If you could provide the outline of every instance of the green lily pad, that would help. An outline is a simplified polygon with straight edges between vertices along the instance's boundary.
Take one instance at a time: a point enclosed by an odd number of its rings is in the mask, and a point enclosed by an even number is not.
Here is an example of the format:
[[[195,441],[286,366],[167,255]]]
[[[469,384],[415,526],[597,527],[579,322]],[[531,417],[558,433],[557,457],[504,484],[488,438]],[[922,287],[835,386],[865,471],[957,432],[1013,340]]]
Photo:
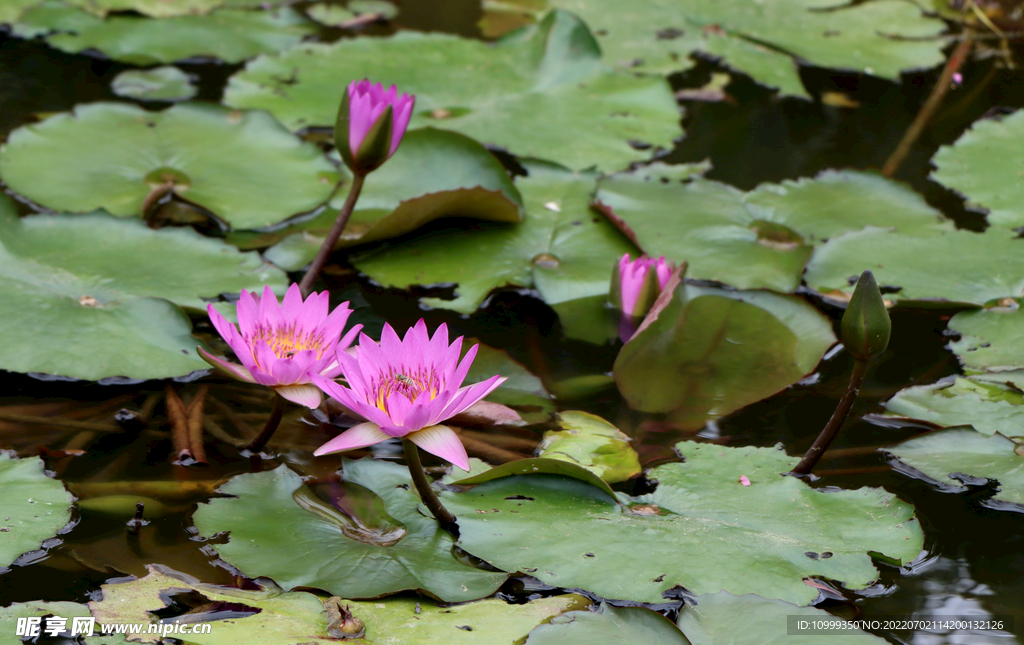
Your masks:
[[[824,632],[790,633],[789,627],[799,627],[798,620],[834,622],[839,619],[825,611],[812,607],[798,607],[782,601],[763,598],[755,595],[736,596],[724,592],[696,597],[696,605],[686,605],[680,612],[678,625],[692,645],[787,645],[804,642],[838,642],[851,645],[885,645],[886,640],[858,629]],[[844,638],[836,639],[840,635]]]
[[[456,560],[451,553],[452,538],[431,518],[423,516],[418,509],[419,502],[406,469],[398,465],[365,459],[344,462],[344,481],[366,487],[382,499],[389,514],[397,523],[378,529],[366,527],[360,518],[349,518],[325,502],[320,502],[305,489],[299,476],[284,466],[268,472],[236,476],[219,490],[236,498],[214,499],[197,510],[193,518],[202,535],[230,532],[228,543],[211,545],[223,558],[250,576],[269,576],[285,588],[314,587],[347,598],[372,598],[408,589],[420,589],[447,602],[462,602],[488,596],[503,583],[507,575],[472,568]],[[252,522],[254,516],[264,517],[265,521]]]
[[[966,490],[971,478],[982,478],[997,481],[999,486],[998,492],[985,504],[995,508],[1024,512],[1024,455],[1020,454],[1020,445],[997,433],[987,437],[971,428],[950,428],[935,431],[883,449],[928,478],[945,487],[951,487],[955,490]]]
[[[311,5],[306,9],[307,15],[321,24],[343,28],[354,24],[361,24],[361,19],[357,16],[371,16],[377,20],[390,20],[398,16],[398,8],[390,2],[382,0],[351,0],[345,7],[325,2],[318,2]]]
[[[6,0],[0,4],[0,23],[12,23],[19,19],[23,12],[31,7],[38,4],[41,0]]]
[[[796,60],[822,67],[848,69],[895,80],[902,70],[935,66],[942,62],[944,22],[924,15],[917,5],[896,0],[883,0],[847,5],[829,0],[776,0],[761,3],[733,0],[711,3],[700,0],[654,0],[637,6],[610,0],[548,0],[551,6],[575,12],[594,29],[606,59],[616,65],[644,72],[666,74],[687,69],[694,64],[687,58],[696,51],[725,59],[725,63],[751,75],[756,81],[790,94],[806,96],[796,72]]]
[[[168,632],[168,636],[197,645],[230,645],[241,641],[275,643],[297,643],[312,640],[329,640],[327,616],[323,602],[310,593],[300,592],[281,593],[278,589],[244,590],[206,584],[158,565],[148,565],[149,573],[143,578],[129,582],[102,585],[102,600],[92,600],[88,605],[99,624],[150,624],[161,622],[152,614],[170,605],[170,596],[192,592],[200,594],[212,602],[239,605],[259,611],[247,615],[212,621],[208,633]],[[155,643],[160,640],[160,633],[143,633],[132,636],[133,641]],[[175,618],[165,620],[173,625]],[[205,623],[192,623],[200,627]]]
[[[993,383],[982,383],[966,378],[957,378],[954,382],[912,387],[900,391],[885,404],[888,411],[897,416],[930,422],[941,427],[963,426],[969,425],[986,437],[998,432],[1007,437],[1024,436],[1024,396],[1017,390]]]
[[[614,607],[602,602],[598,611],[574,611],[554,617],[546,624],[539,626],[530,633],[525,645],[591,645],[598,643],[605,645],[644,643],[648,645],[691,645],[674,624],[659,613],[643,607]]]
[[[15,561],[21,554],[39,548],[43,541],[52,537],[70,521],[72,497],[65,489],[62,483],[45,475],[43,461],[37,457],[18,459],[5,452],[0,452],[0,485],[4,492],[0,502],[0,567],[6,567]]]
[[[114,16],[103,19],[55,0],[51,0],[24,12],[14,27],[14,34],[24,37],[46,34],[46,43],[70,54],[94,49],[113,59],[136,65],[164,64],[200,56],[216,58],[228,63],[238,63],[261,54],[287,49],[315,30],[315,25],[287,7],[269,11],[255,11],[243,9],[221,9],[206,15],[181,15],[156,19],[133,16]],[[175,6],[181,3],[154,1],[154,5]]]
[[[228,221],[235,229],[265,226],[322,204],[332,195],[338,180],[337,171],[315,146],[298,140],[263,112],[234,112],[214,105],[181,104],[156,114],[124,103],[97,103],[78,106],[73,113],[63,113],[13,132],[0,150],[0,175],[12,189],[45,206],[62,211],[82,212],[102,208],[118,216],[141,215],[146,201],[168,190]]]
[[[179,101],[191,99],[197,94],[198,88],[193,84],[190,76],[175,66],[162,66],[146,70],[127,70],[118,74],[114,79],[111,86],[112,91],[119,96],[149,101]]]
[[[132,11],[145,15],[158,18],[199,14],[205,14],[224,4],[224,0],[175,0],[171,2],[164,0],[63,0],[69,4],[103,17],[112,12]]]
[[[457,480],[451,483],[462,486],[469,485],[477,485],[497,479],[521,475],[555,475],[577,479],[601,490],[613,500],[617,497],[606,481],[590,470],[567,460],[550,458],[529,458],[509,462],[494,467],[475,475]]]
[[[103,213],[80,215],[37,215],[19,219],[12,203],[4,196],[0,201],[0,299],[7,304],[0,325],[0,368],[20,372],[41,372],[94,380],[115,375],[144,379],[177,376],[207,367],[194,351],[199,342],[191,334],[191,323],[178,306],[199,310],[206,308],[202,298],[270,285],[282,292],[287,283],[284,274],[261,261],[256,253],[244,254],[218,240],[203,237],[190,228],[151,230],[140,220],[122,220]]]
[[[882,554],[890,561],[908,563],[920,554],[924,538],[911,506],[880,489],[865,488],[831,493],[810,488],[804,481],[783,475],[799,461],[776,449],[750,447],[736,448],[685,442],[675,446],[686,462],[658,466],[649,475],[659,483],[654,493],[629,499],[627,506],[618,505],[597,489],[574,479],[545,475],[494,479],[464,493],[443,493],[444,504],[459,517],[460,547],[504,570],[526,572],[551,585],[588,590],[604,598],[663,603],[663,593],[680,585],[696,595],[726,591],[735,594],[753,593],[805,606],[816,598],[818,590],[803,583],[805,578],[816,577],[839,581],[848,589],[864,589],[879,577],[869,554]],[[741,485],[739,476],[746,476],[752,485]]]
[[[671,412],[671,420],[681,427],[700,428],[707,422],[771,395],[798,381],[812,371],[835,339],[830,322],[810,305],[797,297],[761,292],[742,292],[692,287],[677,282],[671,297],[664,293],[639,330],[623,347],[615,361],[613,374],[620,391],[632,408],[650,412]],[[671,281],[665,290],[674,288]]]
[[[494,156],[478,143],[461,134],[430,128],[408,131],[396,156],[368,177],[354,212],[337,244],[338,248],[398,237],[436,219],[447,217],[469,217],[484,220],[516,223],[522,220],[522,198],[510,177]],[[265,233],[242,233],[228,239],[242,248],[275,245],[266,252],[267,259],[287,270],[298,270],[312,261],[336,218],[344,196],[339,196],[328,210],[311,220]]]
[[[957,356],[965,370],[989,372],[998,377],[1000,373],[1024,367],[1024,313],[1017,300],[1008,300],[998,306],[956,313],[948,322],[948,328],[960,335],[960,339],[950,343],[949,347]]]
[[[803,270],[814,245],[841,234],[871,226],[891,227],[901,232],[921,236],[934,235],[954,227],[908,187],[872,173],[849,171],[827,171],[815,178],[763,185],[747,194],[725,184],[700,178],[690,171],[655,164],[648,168],[601,179],[596,197],[601,209],[651,257],[664,256],[689,263],[688,278],[718,281],[742,289],[766,288],[789,293],[799,287]]]
[[[526,164],[531,176],[519,180],[518,185],[525,202],[527,215],[523,223],[511,226],[436,231],[400,245],[389,247],[352,259],[357,268],[385,286],[407,288],[411,286],[456,283],[455,300],[432,297],[420,299],[424,305],[469,313],[475,311],[492,290],[506,286],[536,288],[546,303],[555,304],[608,292],[612,268],[622,254],[635,251],[632,245],[603,218],[591,211],[588,205],[596,177],[593,173],[571,171],[559,166],[534,161]]]
[[[377,601],[346,602],[353,614],[366,624],[366,634],[363,641],[369,645],[403,645],[437,643],[484,645],[504,645],[523,641],[534,627],[567,611],[578,610],[590,604],[589,600],[577,594],[535,599],[523,605],[511,605],[499,599],[489,599],[460,605],[442,606],[409,598],[394,598]]]
[[[556,421],[561,430],[546,432],[538,448],[540,457],[561,460],[579,465],[589,470],[608,483],[625,481],[640,474],[641,470],[638,455],[630,445],[630,438],[614,426],[598,416],[579,411],[567,411],[559,414]]]
[[[234,107],[267,109],[290,128],[333,124],[344,87],[337,79],[368,77],[416,95],[417,102],[410,126],[437,125],[507,149],[517,155],[550,159],[574,169],[596,166],[611,171],[650,154],[638,152],[629,141],[669,148],[680,134],[680,115],[668,84],[661,78],[640,78],[603,67],[599,48],[584,24],[568,13],[553,12],[538,25],[493,44],[446,35],[402,32],[390,38],[362,38],[330,44],[303,44],[281,54],[260,57],[231,78],[223,100]]]
[[[957,191],[966,197],[968,207],[988,210],[987,221],[994,226],[1013,228],[1024,226],[1024,209],[1020,206],[1024,198],[1024,177],[1017,173],[1024,161],[1024,152],[1015,144],[1024,134],[1024,113],[1018,112],[1000,119],[988,119],[977,121],[954,144],[940,147],[933,160],[936,169],[932,174],[932,179]]]
[[[1002,229],[991,229],[985,233],[957,230],[927,237],[919,237],[872,228],[836,237],[816,248],[805,274],[806,285],[826,296],[848,299],[857,276],[864,270],[871,270],[877,281],[884,289],[885,299],[909,305],[949,307],[982,305],[991,300],[1018,296],[1024,292],[1024,242]],[[935,276],[956,276],[955,280],[937,280]]]

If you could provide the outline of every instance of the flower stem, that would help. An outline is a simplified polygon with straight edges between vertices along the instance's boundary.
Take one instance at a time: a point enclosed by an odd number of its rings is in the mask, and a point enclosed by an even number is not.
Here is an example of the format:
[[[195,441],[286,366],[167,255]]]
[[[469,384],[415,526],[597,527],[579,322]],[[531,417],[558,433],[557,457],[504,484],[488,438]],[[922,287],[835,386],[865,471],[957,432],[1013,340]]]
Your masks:
[[[442,529],[448,532],[457,539],[459,534],[455,516],[443,506],[430,485],[420,459],[418,447],[410,440],[403,438],[402,442],[407,463],[412,479],[424,504],[439,523]]]
[[[275,394],[274,406],[264,428],[261,432],[249,445],[245,447],[244,451],[253,454],[258,454],[266,445],[278,428],[283,415],[285,403],[285,399],[279,395]]]
[[[820,459],[840,430],[850,413],[866,373],[867,361],[861,360],[855,360],[847,387],[832,416],[817,438],[801,460],[790,474],[797,476],[807,476]]]
[[[353,211],[356,202],[361,192],[365,178],[363,175],[355,175],[348,195],[344,204],[340,211],[334,224],[328,233],[319,251],[299,285],[302,297],[306,298],[309,294],[313,283],[331,254]]]

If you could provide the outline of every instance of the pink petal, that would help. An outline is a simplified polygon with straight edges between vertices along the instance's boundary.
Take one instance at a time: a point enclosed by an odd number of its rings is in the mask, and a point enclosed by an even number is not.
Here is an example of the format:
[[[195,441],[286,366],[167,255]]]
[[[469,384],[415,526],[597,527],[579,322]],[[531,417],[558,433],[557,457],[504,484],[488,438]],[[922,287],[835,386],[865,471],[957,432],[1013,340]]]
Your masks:
[[[440,409],[435,411],[429,392],[425,391],[419,394],[406,414],[404,420],[403,425],[412,432],[417,431],[437,420],[431,418],[435,412],[440,412]]]
[[[270,371],[278,384],[284,385],[308,382],[308,377],[307,373],[316,356],[316,352],[312,350],[302,350],[290,358],[277,358],[274,362]]]
[[[214,367],[222,371],[232,378],[251,383],[256,382],[250,373],[243,366],[223,360],[210,354],[200,347],[196,347],[201,358]]]
[[[267,327],[273,329],[281,328],[283,321],[276,296],[269,285],[265,287],[259,303],[259,323],[261,327]]]
[[[445,420],[464,411],[485,397],[497,388],[507,379],[501,376],[495,376],[482,382],[463,387],[445,408],[444,413]]]
[[[275,386],[281,384],[272,374],[272,368],[278,359],[267,343],[261,340],[255,343],[256,357],[256,369],[252,372],[255,379],[262,385]]]
[[[407,129],[411,116],[414,107],[415,99],[414,95],[403,94],[397,101],[394,110],[394,115],[392,135],[392,142],[390,150],[391,156],[396,152]]]
[[[284,398],[295,403],[314,409],[319,406],[322,400],[322,395],[320,390],[315,386],[311,384],[293,384],[273,388],[276,392]]]
[[[348,348],[352,343],[354,339],[363,327],[363,324],[357,324],[350,329],[338,342],[336,346],[336,351],[342,351]]]
[[[259,299],[248,291],[242,290],[240,297],[236,305],[236,309],[239,326],[242,336],[247,340],[252,338],[255,332],[259,316]]]
[[[367,422],[354,426],[323,445],[314,451],[315,456],[361,448],[387,440],[392,438],[382,432],[376,424]]]
[[[479,345],[473,345],[467,352],[453,374],[449,376],[446,382],[446,386],[452,390],[461,386],[466,377],[478,350]]]
[[[749,478],[744,475],[741,475],[738,481],[744,486],[750,486],[751,484]]]
[[[227,341],[237,333],[235,326],[231,323],[218,311],[214,308],[213,304],[208,304],[207,309],[208,315],[214,327],[221,336]]]
[[[468,472],[470,467],[468,455],[458,436],[451,428],[441,425],[433,425],[407,436],[410,440],[425,451],[449,462]]]

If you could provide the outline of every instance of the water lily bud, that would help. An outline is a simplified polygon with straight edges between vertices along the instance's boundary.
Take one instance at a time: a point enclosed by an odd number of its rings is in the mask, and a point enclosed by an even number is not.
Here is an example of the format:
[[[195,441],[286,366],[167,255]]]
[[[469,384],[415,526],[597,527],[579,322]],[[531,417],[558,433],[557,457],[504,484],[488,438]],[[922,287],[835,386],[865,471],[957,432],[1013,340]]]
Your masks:
[[[675,264],[663,257],[652,260],[644,255],[632,262],[628,253],[620,259],[618,266],[613,269],[609,300],[612,306],[621,312],[619,331],[620,337],[624,343],[631,337],[637,326],[651,308],[675,268]]]
[[[399,147],[409,122],[415,101],[415,96],[406,94],[398,96],[395,85],[385,90],[382,84],[373,84],[366,79],[352,82],[344,93],[337,117],[334,134],[336,146],[344,162],[353,173],[363,176],[382,165]]]
[[[871,271],[864,271],[859,278],[841,323],[841,338],[846,350],[858,360],[867,361],[881,354],[887,347],[891,332],[891,322],[878,286]]]

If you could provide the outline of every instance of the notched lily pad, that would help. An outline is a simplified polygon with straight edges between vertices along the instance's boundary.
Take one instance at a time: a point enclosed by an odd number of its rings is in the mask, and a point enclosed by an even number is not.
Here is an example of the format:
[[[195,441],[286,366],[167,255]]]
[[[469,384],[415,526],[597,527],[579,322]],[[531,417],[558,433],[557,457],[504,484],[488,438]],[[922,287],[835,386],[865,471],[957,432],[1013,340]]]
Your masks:
[[[0,452],[0,488],[4,489],[0,500],[0,567],[8,567],[22,554],[39,548],[43,541],[52,537],[70,521],[73,497],[67,492],[60,481],[46,476],[42,460],[36,457],[18,459],[5,452]]]
[[[656,467],[649,476],[659,483],[654,493],[628,499],[625,507],[613,502],[604,492],[579,480],[545,474],[494,479],[463,493],[443,493],[444,504],[459,517],[460,547],[504,570],[526,572],[553,586],[584,588],[604,598],[663,603],[663,593],[679,586],[696,595],[726,591],[735,594],[752,593],[801,605],[811,604],[819,592],[803,582],[814,577],[838,581],[850,589],[863,589],[879,578],[870,554],[877,553],[892,561],[906,563],[919,556],[924,537],[910,505],[878,488],[836,492],[816,491],[799,479],[783,475],[799,461],[774,448],[732,448],[684,441],[675,447],[686,461]],[[811,559],[806,552],[831,553],[832,557]],[[748,477],[750,486],[740,484],[740,475]]]
[[[899,392],[884,405],[890,413],[897,416],[929,422],[940,427],[948,427],[969,425],[987,437],[997,432],[1007,437],[1024,437],[1024,397],[1019,390],[994,383],[985,383],[966,378],[956,378],[953,382],[907,388]]]
[[[897,0],[882,0],[853,4],[824,0],[778,0],[754,4],[741,0],[708,3],[701,0],[656,0],[640,5],[630,5],[610,0],[548,0],[550,5],[578,13],[598,35],[598,41],[608,62],[635,71],[663,74],[685,70],[694,64],[690,57],[697,52],[724,59],[726,65],[751,75],[758,82],[786,93],[806,97],[796,69],[798,60],[822,67],[848,69],[895,80],[903,70],[930,67],[942,62],[944,22],[924,14],[919,6]]]
[[[816,249],[804,275],[807,285],[827,297],[847,300],[855,284],[849,280],[865,270],[871,270],[879,284],[887,287],[884,298],[909,306],[954,307],[978,306],[1007,297],[1014,298],[1024,292],[1024,242],[1005,229],[993,228],[984,233],[956,230],[925,237],[869,228],[832,238]],[[955,280],[937,280],[936,276],[956,276]]]
[[[1017,172],[1024,162],[1024,153],[1017,143],[1024,135],[1024,112],[1018,112],[1000,119],[985,119],[976,121],[954,144],[940,147],[933,160],[936,169],[932,174],[932,179],[957,191],[967,198],[967,207],[988,210],[987,219],[991,225],[1013,229],[1024,226],[1024,178]]]
[[[204,104],[180,104],[161,112],[148,112],[134,105],[119,103],[98,103],[78,106],[73,113],[61,113],[37,124],[17,129],[0,149],[0,174],[12,189],[45,206],[61,211],[82,212],[103,208],[118,216],[138,215],[167,192],[207,209],[236,228],[258,228],[319,206],[333,194],[338,180],[337,170],[314,145],[300,141],[263,112],[239,112]]]
[[[524,222],[510,226],[483,226],[476,230],[461,229],[436,231],[400,245],[388,247],[353,259],[355,266],[382,285],[404,288],[414,285],[457,284],[454,301],[433,297],[420,299],[423,304],[468,313],[474,312],[493,289],[504,287],[536,288],[546,303],[555,305],[608,292],[612,266],[625,252],[635,252],[635,248],[615,228],[588,207],[596,177],[594,173],[573,171],[546,162],[530,161],[525,163],[530,175],[516,182],[525,202],[527,215]]]
[[[337,78],[370,78],[415,94],[417,101],[410,127],[434,125],[461,132],[482,142],[502,147],[517,155],[550,159],[577,170],[595,165],[602,170],[618,169],[643,156],[628,141],[643,141],[657,147],[671,147],[672,140],[680,135],[678,109],[667,82],[659,78],[640,78],[608,69],[601,62],[600,50],[585,25],[569,13],[553,12],[538,25],[493,44],[446,35],[403,32],[389,38],[362,38],[329,44],[303,44],[279,55],[260,57],[230,79],[224,101],[231,106],[267,109],[291,128],[333,124],[343,88]]]
[[[849,171],[826,171],[815,178],[762,185],[747,194],[723,183],[703,179],[699,173],[707,167],[698,165],[675,167],[653,164],[649,167],[601,179],[595,199],[599,209],[651,257],[662,256],[689,263],[688,278],[717,281],[742,289],[766,288],[788,293],[800,285],[802,273],[815,245],[835,236],[869,226],[883,226],[919,236],[935,235],[954,227],[910,188],[872,173]]]
[[[218,240],[203,237],[190,228],[149,229],[141,220],[122,220],[103,213],[76,215],[36,215],[19,219],[10,199],[0,196],[0,301],[6,302],[5,315],[0,318],[0,369],[24,372],[40,372],[93,380],[117,375],[145,379],[177,376],[208,367],[194,352],[199,342],[191,334],[190,320],[177,306],[205,310],[203,298],[247,289],[259,291],[266,283],[282,291],[286,284],[284,273],[262,262],[256,254],[244,254]]]
[[[446,602],[463,602],[491,595],[505,580],[506,574],[475,569],[456,560],[451,554],[452,538],[434,520],[422,514],[406,468],[393,464],[368,460],[344,461],[344,481],[365,487],[381,498],[391,519],[401,524],[373,537],[361,537],[341,528],[353,524],[366,527],[365,519],[348,515],[307,493],[299,476],[284,466],[268,472],[238,475],[222,487],[221,492],[236,497],[212,500],[198,509],[193,517],[200,533],[207,536],[228,531],[228,543],[211,545],[224,559],[250,576],[269,576],[284,588],[312,587],[346,598],[373,598],[409,589],[419,589]],[[259,523],[252,522],[254,516],[265,518]]]
[[[921,475],[943,487],[959,491],[966,489],[972,478],[984,478],[998,483],[997,492],[984,504],[997,509],[1024,512],[1024,449],[1022,445],[997,433],[986,437],[972,428],[950,428],[935,431],[883,449],[916,471],[911,475]]]
[[[191,99],[197,94],[198,89],[192,82],[192,77],[175,66],[161,66],[145,70],[127,70],[120,73],[114,78],[111,87],[112,91],[119,96],[148,101],[179,101]]]
[[[287,49],[315,30],[315,25],[288,7],[267,11],[239,9],[221,9],[206,15],[181,15],[156,19],[133,16],[113,16],[103,19],[55,0],[49,1],[26,11],[14,26],[14,33],[23,37],[45,35],[46,43],[70,54],[94,49],[113,59],[136,65],[164,64],[196,57],[216,58],[228,63],[238,63],[261,54]],[[182,5],[176,2],[153,2],[165,6]]]
[[[948,321],[948,328],[961,336],[949,344],[950,348],[968,373],[985,373],[996,381],[1008,372],[1024,368],[1024,313],[1017,298],[1005,298],[986,308],[957,313]]]
[[[579,465],[589,470],[608,483],[625,481],[640,474],[641,468],[637,453],[630,445],[630,438],[614,426],[598,416],[579,411],[568,411],[558,414],[556,421],[560,430],[546,432],[538,449],[540,457],[561,460]]]
[[[408,131],[396,155],[368,177],[354,212],[337,244],[338,248],[379,241],[400,236],[436,219],[448,217],[463,217],[491,221],[517,223],[523,219],[522,198],[510,177],[494,156],[478,143],[460,134],[432,128]],[[263,233],[249,232],[234,235],[228,239],[243,249],[273,245],[266,253],[267,259],[287,270],[298,270],[312,261],[336,218],[347,192],[333,200],[333,207],[311,220]]]
[[[669,412],[672,423],[685,428],[700,428],[707,422],[771,395],[798,381],[812,371],[826,351],[835,341],[830,322],[811,306],[799,298],[763,292],[740,292],[688,286],[672,279],[638,331],[623,347],[615,361],[613,374],[620,391],[632,408],[650,412]]]
[[[90,601],[89,606],[98,623],[131,624],[176,623],[177,618],[157,619],[154,613],[166,608],[174,595],[189,595],[196,601],[206,601],[231,608],[222,619],[212,619],[209,633],[166,632],[171,636],[198,645],[226,645],[254,639],[270,643],[294,643],[329,639],[327,614],[323,602],[312,594],[303,592],[282,593],[279,589],[244,590],[202,583],[194,578],[159,565],[148,565],[148,576],[128,582],[101,585],[103,599]],[[133,641],[156,643],[161,640],[161,633],[143,633],[132,636]]]

